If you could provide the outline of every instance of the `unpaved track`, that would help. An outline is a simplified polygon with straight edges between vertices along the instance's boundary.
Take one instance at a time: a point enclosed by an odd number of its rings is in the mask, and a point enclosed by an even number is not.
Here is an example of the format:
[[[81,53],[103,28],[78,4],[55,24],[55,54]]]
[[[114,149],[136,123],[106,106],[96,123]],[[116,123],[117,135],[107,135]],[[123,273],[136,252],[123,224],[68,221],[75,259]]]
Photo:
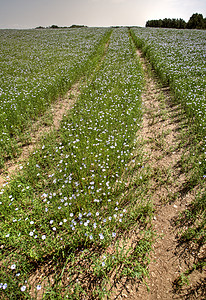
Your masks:
[[[193,261],[191,257],[187,257],[186,261],[183,260],[181,249],[178,248],[178,242],[177,237],[178,231],[173,222],[180,212],[185,210],[187,206],[195,197],[196,193],[196,189],[188,192],[183,192],[187,178],[181,170],[180,163],[183,150],[178,146],[181,138],[181,126],[184,125],[184,119],[181,118],[182,114],[179,106],[172,104],[170,93],[168,87],[160,88],[156,81],[147,70],[147,64],[140,51],[136,51],[141,60],[145,73],[145,90],[142,96],[144,107],[143,121],[142,128],[139,132],[139,139],[145,141],[143,150],[145,153],[144,159],[145,165],[149,164],[151,171],[154,175],[149,182],[148,195],[152,198],[154,206],[155,214],[153,221],[153,227],[157,235],[157,239],[153,246],[154,251],[151,255],[151,261],[149,265],[150,278],[146,279],[150,291],[148,292],[146,285],[133,282],[123,288],[120,282],[121,293],[113,294],[112,299],[148,300],[163,299],[161,300],[180,299],[206,299],[199,295],[187,295],[187,287],[180,297],[173,289],[173,284],[177,277],[188,268],[187,261],[191,265]],[[21,162],[26,160],[32,150],[38,143],[42,136],[53,129],[58,129],[63,116],[72,107],[80,92],[80,87],[78,82],[70,90],[64,99],[60,99],[52,106],[53,124],[50,126],[41,126],[41,120],[36,123],[31,134],[31,143],[23,147],[21,156],[14,162],[9,162],[4,169],[9,176],[15,173]],[[195,287],[196,283],[204,278],[206,274],[201,274],[197,272],[191,279],[190,287]],[[0,188],[7,180],[6,176],[0,172]]]
[[[68,111],[72,108],[76,100],[80,93],[80,81],[73,85],[67,93],[65,97],[59,98],[39,120],[33,123],[33,125],[29,133],[31,140],[29,144],[25,145],[21,148],[22,151],[20,156],[14,160],[9,160],[5,165],[3,170],[0,170],[0,188],[4,186],[9,181],[11,176],[19,169],[19,165],[24,161],[28,159],[30,153],[38,144],[41,139],[41,137],[53,130],[58,130],[61,121],[64,115],[66,115]],[[44,122],[44,121],[49,115],[47,114],[51,114],[53,121],[51,125]]]
[[[196,192],[196,188],[187,192],[183,192],[187,178],[181,170],[181,165],[180,163],[183,150],[179,145],[181,137],[181,130],[184,126],[184,119],[180,107],[172,103],[170,92],[168,87],[161,88],[155,79],[147,69],[148,64],[142,55],[141,51],[137,50],[137,54],[140,58],[145,74],[145,89],[142,98],[144,105],[143,123],[140,133],[139,139],[145,141],[143,146],[145,165],[149,164],[153,176],[149,183],[148,192],[151,196],[154,207],[155,215],[152,223],[157,236],[151,255],[151,260],[149,267],[150,278],[146,280],[149,289],[149,293],[144,283],[130,283],[122,289],[121,294],[113,295],[112,299],[145,300],[152,300],[159,299],[163,300],[178,299],[205,299],[203,295],[188,294],[189,288],[194,289],[196,284],[205,278],[206,273],[195,272],[191,278],[190,287],[186,286],[185,291],[179,295],[174,289],[174,282],[182,272],[186,271],[189,265],[193,264],[193,258],[186,255],[186,260],[183,260],[182,251],[179,247],[177,238],[178,230],[174,224],[174,220],[180,213],[186,209],[188,204],[195,198]]]
[[[30,154],[35,147],[37,147],[42,137],[48,133],[53,130],[57,130],[60,126],[61,121],[64,115],[67,115],[68,111],[74,106],[74,104],[81,92],[81,88],[85,83],[85,78],[82,78],[72,86],[66,94],[65,97],[61,97],[53,104],[51,106],[48,110],[39,120],[33,123],[32,127],[28,133],[31,139],[31,140],[28,144],[21,147],[21,154],[18,158],[10,160],[6,162],[3,169],[0,169],[0,189],[6,185],[7,185],[10,180],[10,177],[15,176],[20,165],[28,159]],[[98,70],[104,60],[109,44],[110,38],[109,38],[104,47],[104,52],[99,62],[87,80],[91,81],[94,75]],[[46,123],[43,121],[50,116],[52,114],[52,124]]]

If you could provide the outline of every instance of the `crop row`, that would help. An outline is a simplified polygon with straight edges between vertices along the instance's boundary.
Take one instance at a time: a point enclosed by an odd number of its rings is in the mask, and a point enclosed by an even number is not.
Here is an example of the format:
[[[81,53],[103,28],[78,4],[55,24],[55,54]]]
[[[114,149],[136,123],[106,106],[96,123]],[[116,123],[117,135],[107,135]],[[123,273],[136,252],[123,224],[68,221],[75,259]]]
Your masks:
[[[205,259],[201,254],[204,250],[206,239],[206,193],[205,189],[206,171],[206,44],[205,31],[196,30],[149,29],[138,29],[132,29],[131,33],[138,47],[142,48],[144,54],[149,60],[157,73],[164,83],[169,84],[174,94],[174,100],[182,107],[181,116],[184,121],[179,129],[183,129],[181,136],[182,140],[179,146],[182,146],[183,152],[180,165],[187,178],[186,189],[193,191],[195,197],[183,212],[179,216],[176,222],[180,229],[178,237],[180,243],[184,250],[185,257],[188,255],[194,259],[193,265],[189,267],[177,281],[181,285],[185,282],[191,279],[187,276],[192,274],[194,270],[204,270],[206,264]],[[185,116],[186,111],[187,119]]]
[[[202,153],[206,152],[206,67],[206,46],[205,31],[201,30],[181,30],[165,29],[143,28],[139,28],[137,29],[132,29],[131,32],[138,47],[142,48],[143,52],[149,59],[155,70],[163,81],[169,84],[173,91],[175,96],[186,112],[192,123],[196,124],[196,129],[197,133],[200,137],[200,142],[202,145]],[[206,176],[206,155],[203,155],[199,163],[202,165],[202,176]]]
[[[28,295],[30,282],[28,278],[35,266],[34,261],[37,264],[52,256],[57,256],[61,253],[76,253],[78,249],[85,249],[93,247],[105,248],[120,235],[122,230],[128,230],[133,218],[137,218],[138,210],[134,210],[133,204],[125,208],[128,199],[120,197],[123,186],[122,175],[131,159],[136,135],[142,117],[141,104],[141,94],[143,78],[141,66],[136,56],[134,46],[126,28],[113,30],[106,55],[99,69],[94,75],[92,81],[87,83],[74,107],[62,121],[60,131],[51,133],[44,141],[40,148],[36,149],[26,165],[22,166],[21,174],[0,192],[1,199],[0,206],[2,222],[1,242],[3,249],[1,272],[1,286],[8,297],[18,294]],[[113,256],[98,261],[99,272],[103,272],[114,267],[118,260]],[[90,271],[95,273],[96,267],[92,265]],[[37,292],[40,288],[41,282],[38,282]],[[135,268],[135,262],[133,262],[133,273]],[[145,244],[144,249],[148,251]],[[9,249],[13,249],[10,253]]]
[[[103,48],[101,47],[107,38],[110,31],[109,29],[92,28],[86,30],[82,29],[66,30],[46,30],[42,31],[32,30],[0,30],[0,100],[0,167],[3,166],[5,159],[15,156],[18,149],[18,143],[17,138],[25,130],[25,126],[29,126],[30,120],[37,118],[39,114],[45,111],[52,101],[53,101],[59,96],[65,94],[74,82],[84,75],[89,73],[94,67]]]

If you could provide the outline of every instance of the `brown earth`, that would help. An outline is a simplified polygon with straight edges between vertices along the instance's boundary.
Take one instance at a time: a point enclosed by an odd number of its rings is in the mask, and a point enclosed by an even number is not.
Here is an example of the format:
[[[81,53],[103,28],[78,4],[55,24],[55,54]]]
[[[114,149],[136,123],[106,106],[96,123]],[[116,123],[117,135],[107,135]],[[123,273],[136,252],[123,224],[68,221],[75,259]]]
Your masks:
[[[180,162],[185,150],[180,147],[182,135],[182,131],[187,130],[185,121],[180,106],[174,105],[172,99],[170,91],[168,87],[161,87],[150,71],[148,71],[148,64],[138,49],[137,53],[140,58],[144,69],[145,77],[145,88],[142,98],[144,105],[144,110],[142,127],[139,133],[139,140],[143,145],[145,167],[150,166],[153,176],[149,183],[150,188],[148,192],[148,197],[152,197],[155,213],[152,223],[157,236],[151,255],[151,261],[149,265],[149,270],[150,278],[146,280],[149,290],[144,283],[132,281],[119,282],[113,290],[111,299],[146,300],[150,300],[161,299],[165,300],[176,299],[206,299],[206,290],[205,286],[206,272],[201,273],[197,270],[190,275],[189,285],[185,285],[179,293],[175,288],[175,282],[182,273],[188,269],[194,262],[194,257],[187,252],[187,250],[180,246],[178,242],[178,238],[179,230],[174,221],[178,216],[180,212],[184,211],[195,197],[199,188],[198,186],[191,190],[185,190],[185,186],[187,182],[187,176],[182,171]],[[0,170],[0,189],[17,170],[20,164],[28,158],[29,154],[35,146],[37,146],[42,136],[51,130],[58,129],[64,114],[72,107],[80,92],[80,84],[76,83],[69,91],[67,95],[64,99],[60,99],[51,107],[51,111],[53,118],[52,124],[45,124],[45,116],[34,124],[30,133],[31,139],[30,144],[22,147],[22,153],[20,157],[14,161],[8,162],[3,170]],[[31,278],[31,282],[35,282],[42,271],[38,270]],[[131,242],[135,242],[135,233],[131,235]],[[203,253],[205,249],[201,249],[199,253]]]
[[[143,140],[143,146],[145,166],[149,165],[154,176],[149,182],[150,188],[148,192],[152,199],[154,207],[155,213],[152,224],[157,236],[151,255],[151,261],[149,265],[149,270],[150,278],[146,279],[147,287],[144,283],[134,282],[119,282],[113,292],[112,299],[145,300],[154,300],[159,299],[163,300],[178,299],[206,299],[206,269],[201,273],[196,270],[189,277],[189,284],[182,287],[181,290],[176,289],[175,283],[183,272],[193,265],[195,258],[183,246],[179,245],[178,240],[179,230],[175,224],[174,220],[184,211],[195,197],[199,188],[198,186],[192,189],[186,190],[187,182],[187,176],[181,171],[181,158],[185,150],[180,145],[183,131],[187,129],[183,113],[179,105],[175,105],[168,87],[161,87],[151,71],[148,71],[148,63],[143,57],[141,51],[137,50],[137,54],[141,61],[145,75],[145,88],[142,98],[144,105],[143,123],[140,132],[139,140]],[[204,255],[206,249],[202,248],[199,253]]]
[[[0,169],[0,189],[6,185],[7,185],[10,180],[10,177],[14,176],[22,163],[28,159],[29,155],[35,147],[37,147],[42,137],[49,132],[53,130],[58,130],[61,121],[64,115],[66,115],[68,111],[72,108],[80,93],[80,87],[85,84],[83,77],[71,87],[65,96],[60,98],[47,110],[45,114],[38,119],[38,121],[33,122],[33,123],[26,135],[30,137],[30,142],[25,145],[21,145],[19,142],[19,147],[21,150],[21,155],[16,158],[17,159],[8,160],[5,164],[3,169]],[[104,53],[91,76],[87,80],[91,81],[95,73],[100,67],[105,57],[109,43],[109,39],[104,47]]]
[[[178,217],[179,213],[184,211],[195,197],[199,189],[198,186],[192,189],[184,190],[187,183],[187,174],[183,173],[181,166],[181,160],[182,156],[188,149],[183,149],[180,144],[184,130],[187,130],[186,121],[180,107],[173,103],[171,94],[168,87],[161,87],[157,80],[149,70],[149,65],[142,56],[141,51],[136,52],[140,58],[144,69],[145,77],[145,88],[142,98],[144,105],[144,110],[142,127],[138,132],[139,143],[143,145],[145,170],[149,166],[153,175],[148,183],[149,187],[147,196],[152,199],[155,213],[152,221],[152,225],[156,235],[156,239],[153,245],[153,252],[151,253],[150,262],[148,269],[150,277],[145,279],[147,285],[143,282],[122,278],[119,282],[115,280],[115,270],[111,276],[111,300],[117,299],[140,300],[153,300],[160,299],[164,300],[177,299],[205,299],[206,293],[204,282],[206,277],[205,270],[201,273],[197,270],[192,273],[189,278],[189,285],[184,285],[180,290],[176,289],[175,283],[181,274],[193,265],[195,258],[182,246],[178,243],[179,229],[175,224],[174,220]],[[48,271],[49,267],[44,266],[44,270],[37,270],[30,278],[31,283],[41,279],[44,273],[46,279],[42,282],[42,286],[47,283],[48,278],[52,283],[54,275],[54,271]],[[137,227],[128,234],[128,245],[138,243],[139,234],[140,228]],[[88,274],[85,269],[85,278],[76,277],[82,282],[94,289],[95,285],[93,276]],[[37,299],[41,299],[43,293],[43,289],[38,295]],[[85,262],[80,260],[78,265],[82,265],[82,271]],[[91,299],[89,290],[85,299]],[[62,282],[68,280],[65,268],[65,277]],[[202,248],[199,252],[203,254],[205,249]],[[128,189],[131,183],[128,180]],[[115,249],[109,248],[108,251]]]
[[[0,188],[9,182],[11,176],[14,175],[24,161],[28,159],[29,155],[35,147],[37,147],[42,137],[49,132],[53,130],[58,130],[61,121],[64,115],[66,115],[68,111],[72,108],[77,98],[80,93],[80,81],[73,85],[67,93],[65,97],[59,98],[49,109],[46,113],[35,122],[32,125],[28,133],[27,134],[30,138],[30,142],[23,146],[19,145],[21,149],[21,155],[17,159],[11,160],[5,163],[4,169],[0,170]]]

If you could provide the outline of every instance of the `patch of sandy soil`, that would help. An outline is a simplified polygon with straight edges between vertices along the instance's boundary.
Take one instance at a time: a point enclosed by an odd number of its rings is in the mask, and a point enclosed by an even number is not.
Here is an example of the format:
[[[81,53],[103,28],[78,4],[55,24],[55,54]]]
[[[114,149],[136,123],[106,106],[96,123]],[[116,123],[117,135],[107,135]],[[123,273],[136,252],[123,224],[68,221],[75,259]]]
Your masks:
[[[11,176],[19,169],[19,165],[24,161],[28,159],[29,155],[32,151],[38,144],[42,137],[50,131],[54,130],[58,130],[61,121],[64,115],[66,115],[68,111],[72,108],[76,100],[80,93],[80,82],[76,82],[70,89],[67,93],[65,97],[59,98],[39,120],[33,123],[32,127],[28,133],[30,137],[30,141],[29,144],[22,146],[21,149],[22,150],[21,154],[18,158],[14,160],[10,160],[5,164],[4,169],[0,170],[0,188],[5,186],[9,181]],[[45,122],[45,120],[52,116],[52,122]]]
[[[187,250],[181,247],[178,242],[178,230],[174,221],[180,213],[184,211],[196,196],[199,187],[196,187],[192,190],[185,190],[185,186],[187,182],[186,175],[182,172],[180,161],[184,150],[179,146],[181,138],[182,128],[185,128],[185,124],[180,107],[172,102],[169,89],[168,87],[162,88],[147,69],[148,64],[142,55],[141,51],[137,50],[137,54],[141,61],[145,75],[145,88],[142,98],[144,109],[142,129],[140,131],[139,139],[145,141],[144,146],[145,158],[144,156],[145,166],[149,164],[154,175],[149,184],[150,186],[149,192],[152,198],[155,212],[154,218],[152,223],[157,236],[151,255],[151,261],[149,265],[149,271],[150,277],[146,280],[148,287],[143,283],[135,282],[120,282],[115,289],[112,299],[144,300],[152,300],[159,299],[163,300],[178,299],[206,299],[206,271],[200,272],[196,271],[191,274],[189,278],[189,285],[185,285],[180,294],[175,288],[175,282],[181,274],[194,264],[195,258]],[[204,252],[204,248],[200,251]]]

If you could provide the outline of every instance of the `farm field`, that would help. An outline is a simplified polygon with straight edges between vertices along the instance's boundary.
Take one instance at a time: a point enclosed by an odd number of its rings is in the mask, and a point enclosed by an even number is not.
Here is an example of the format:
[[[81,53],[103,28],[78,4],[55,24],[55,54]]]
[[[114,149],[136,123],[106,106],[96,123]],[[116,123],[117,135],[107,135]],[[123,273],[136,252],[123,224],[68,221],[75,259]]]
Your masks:
[[[31,127],[31,121],[43,113],[56,98],[65,94],[75,81],[82,76],[88,74],[94,66],[103,49],[102,47],[108,37],[110,29],[97,28],[95,29],[82,30],[77,29],[67,31],[63,30],[57,31],[51,31],[47,30],[43,31],[33,30],[24,31],[6,30],[0,30],[0,37],[1,44],[0,48],[1,54],[0,66],[1,64],[0,91],[0,133],[1,137],[0,142],[0,167],[2,167],[7,159],[17,156],[19,148],[18,146],[29,141],[25,128]]]
[[[205,57],[206,53],[206,42],[205,31],[197,30],[172,30],[162,29],[158,30],[154,29],[143,28],[141,29],[132,29],[131,32],[135,40],[137,46],[142,49],[143,53],[148,57],[153,67],[163,82],[169,85],[174,93],[176,100],[179,101],[189,117],[196,125],[198,133],[203,136],[203,147],[206,147],[205,141],[206,133],[206,101],[205,97],[206,93],[206,61]],[[204,169],[206,172],[206,166],[203,161]]]
[[[51,131],[45,135],[9,182],[0,188],[1,236],[0,294],[6,299],[148,299],[147,285],[150,289],[150,296],[154,299],[167,293],[170,300],[174,296],[193,298],[193,293],[201,299],[205,296],[204,282],[205,268],[205,188],[206,166],[205,67],[206,43],[204,31],[163,30],[124,27],[120,28],[97,28],[65,30],[25,31],[0,31],[2,42],[2,85],[0,97],[2,113],[2,168],[5,161],[18,154],[10,151],[22,151],[18,139],[31,126],[30,119],[37,120],[58,97],[65,94],[83,76],[84,82],[73,106],[62,119],[59,129]],[[176,250],[179,261],[171,262],[171,284],[166,284],[151,276],[159,268],[161,276],[169,276],[150,251],[155,250],[158,244],[159,258],[168,260]],[[168,243],[169,253],[163,242],[159,242],[160,235]],[[181,272],[176,272],[175,268],[180,266]],[[154,290],[154,283],[160,287]],[[21,46],[18,53],[16,44]]]

